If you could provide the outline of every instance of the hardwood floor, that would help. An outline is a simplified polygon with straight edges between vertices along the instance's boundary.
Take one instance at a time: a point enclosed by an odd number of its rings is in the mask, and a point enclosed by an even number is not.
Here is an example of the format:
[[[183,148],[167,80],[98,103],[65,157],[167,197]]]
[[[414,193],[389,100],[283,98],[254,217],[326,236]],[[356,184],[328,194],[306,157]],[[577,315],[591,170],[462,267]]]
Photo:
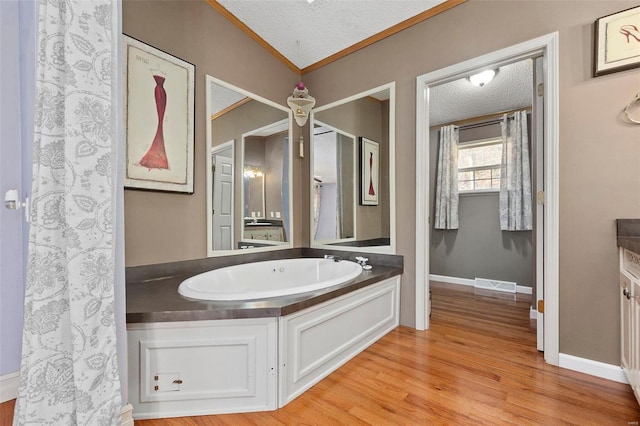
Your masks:
[[[432,282],[433,306],[431,329],[422,333],[406,327],[398,328],[283,408],[275,411],[267,412],[136,421],[136,426],[249,425],[426,425],[430,424],[543,425],[573,424],[580,425],[628,425],[640,421],[640,409],[628,385],[620,384],[548,365],[535,347],[535,322],[529,319],[530,296],[514,295],[474,290],[468,287],[447,286]],[[11,402],[0,405],[1,426],[10,425],[11,409]]]

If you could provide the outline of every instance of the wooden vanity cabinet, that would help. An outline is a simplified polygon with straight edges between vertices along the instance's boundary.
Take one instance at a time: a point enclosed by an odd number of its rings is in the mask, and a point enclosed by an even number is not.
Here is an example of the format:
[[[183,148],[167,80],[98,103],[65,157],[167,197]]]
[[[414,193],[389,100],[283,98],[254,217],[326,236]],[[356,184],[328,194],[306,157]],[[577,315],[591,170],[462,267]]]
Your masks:
[[[640,255],[620,247],[620,293],[621,315],[621,365],[633,390],[637,400],[640,402]]]

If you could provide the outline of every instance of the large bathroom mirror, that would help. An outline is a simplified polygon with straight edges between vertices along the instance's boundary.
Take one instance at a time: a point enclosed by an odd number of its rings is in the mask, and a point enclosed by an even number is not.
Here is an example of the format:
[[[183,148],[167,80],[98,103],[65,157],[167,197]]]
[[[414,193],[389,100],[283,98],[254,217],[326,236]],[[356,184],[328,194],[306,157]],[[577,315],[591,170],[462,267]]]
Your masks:
[[[207,247],[209,256],[229,255],[239,250],[265,251],[292,247],[291,222],[291,151],[290,136],[292,128],[290,109],[210,76],[206,76],[207,120]]]
[[[395,173],[394,169],[395,147],[395,82],[385,85],[315,109],[312,113],[311,174],[310,238],[312,247],[395,254]]]

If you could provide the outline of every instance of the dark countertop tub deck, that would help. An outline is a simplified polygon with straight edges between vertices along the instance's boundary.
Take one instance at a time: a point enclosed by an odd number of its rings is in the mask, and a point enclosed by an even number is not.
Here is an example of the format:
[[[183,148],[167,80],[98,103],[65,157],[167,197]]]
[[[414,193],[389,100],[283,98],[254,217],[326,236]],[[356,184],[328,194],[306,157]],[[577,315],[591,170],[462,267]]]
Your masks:
[[[234,255],[160,264],[131,267],[126,268],[126,312],[127,323],[140,323],[272,317],[284,316],[398,275],[403,274],[403,256],[345,252],[305,248],[297,248],[278,251]],[[206,271],[234,265],[261,261],[309,257],[321,258],[326,254],[338,255],[345,260],[354,260],[356,256],[366,256],[373,267],[370,271],[364,271],[355,279],[339,285],[311,292],[257,300],[241,301],[208,301],[186,298],[178,293],[178,287],[183,280]]]
[[[633,252],[640,254],[640,219],[616,219],[617,237],[617,245]]]

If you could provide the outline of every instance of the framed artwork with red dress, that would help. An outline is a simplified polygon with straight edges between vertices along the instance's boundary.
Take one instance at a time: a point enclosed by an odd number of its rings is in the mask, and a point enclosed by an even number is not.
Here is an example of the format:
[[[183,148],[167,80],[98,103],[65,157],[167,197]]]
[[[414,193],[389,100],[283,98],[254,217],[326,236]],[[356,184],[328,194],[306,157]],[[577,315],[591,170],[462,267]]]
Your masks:
[[[379,152],[379,143],[364,137],[359,137],[359,148],[360,157],[359,166],[360,188],[360,204],[374,206],[379,204],[379,169],[380,165]]]
[[[640,6],[632,8],[599,18],[595,22],[594,77],[640,67]]]
[[[124,75],[123,93],[124,101],[125,161],[125,188],[188,193],[193,194],[195,66],[187,62],[126,35],[123,35]]]

